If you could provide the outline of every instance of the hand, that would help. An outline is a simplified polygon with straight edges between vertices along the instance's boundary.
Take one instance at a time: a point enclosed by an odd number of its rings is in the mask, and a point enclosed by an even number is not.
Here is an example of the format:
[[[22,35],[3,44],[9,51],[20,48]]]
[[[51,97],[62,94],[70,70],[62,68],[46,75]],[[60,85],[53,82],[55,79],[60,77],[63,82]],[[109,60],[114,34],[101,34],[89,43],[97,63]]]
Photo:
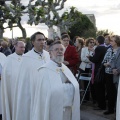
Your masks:
[[[63,64],[68,65],[69,65],[69,62],[67,61],[63,61]]]
[[[108,63],[104,63],[105,68],[106,67],[111,65]]]
[[[116,75],[118,74],[117,69],[113,69],[113,74]]]
[[[107,67],[107,63],[104,63],[104,66]]]
[[[85,57],[87,57],[89,60],[90,56],[91,55],[89,55]]]

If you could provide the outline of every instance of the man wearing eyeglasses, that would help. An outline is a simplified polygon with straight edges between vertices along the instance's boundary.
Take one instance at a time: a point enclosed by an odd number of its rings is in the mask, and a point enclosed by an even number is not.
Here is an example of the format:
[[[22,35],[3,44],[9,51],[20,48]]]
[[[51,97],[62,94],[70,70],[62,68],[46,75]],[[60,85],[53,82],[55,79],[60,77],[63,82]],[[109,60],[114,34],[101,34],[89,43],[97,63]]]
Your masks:
[[[38,72],[37,73],[34,77],[34,83],[36,87],[33,110],[30,120],[80,120],[80,101],[79,86],[77,81],[71,71],[63,64],[62,63],[64,59],[64,53],[65,49],[63,45],[62,45],[60,41],[55,41],[50,45],[49,50],[51,59],[49,62],[38,68]],[[47,76],[46,74],[47,72]]]
[[[32,86],[34,81],[33,82],[32,76],[34,76],[35,72],[31,73],[31,70],[35,70],[36,71],[38,67],[39,67],[44,64],[51,59],[48,52],[44,50],[43,51],[45,37],[43,33],[39,32],[35,32],[31,37],[31,41],[33,45],[33,49],[24,55],[21,64],[19,71],[17,82],[17,86],[15,90],[16,90],[15,98],[14,113],[13,117],[15,117],[11,120],[30,120],[31,115],[32,111],[33,99],[34,97],[32,93],[34,90],[32,89],[35,89],[35,85],[34,87]],[[32,82],[30,81],[31,79],[32,81]]]

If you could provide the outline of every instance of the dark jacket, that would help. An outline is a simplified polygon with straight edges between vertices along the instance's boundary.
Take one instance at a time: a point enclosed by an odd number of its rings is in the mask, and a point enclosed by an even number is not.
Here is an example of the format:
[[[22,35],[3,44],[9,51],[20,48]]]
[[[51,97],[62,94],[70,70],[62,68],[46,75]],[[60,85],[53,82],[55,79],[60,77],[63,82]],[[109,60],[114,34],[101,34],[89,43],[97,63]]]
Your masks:
[[[95,50],[95,54],[89,58],[90,61],[94,63],[95,63],[95,76],[102,62],[105,55],[106,51],[107,50],[105,46],[97,46]]]
[[[3,48],[2,53],[6,55],[7,56],[11,54],[12,54],[12,53],[9,47],[5,48]]]

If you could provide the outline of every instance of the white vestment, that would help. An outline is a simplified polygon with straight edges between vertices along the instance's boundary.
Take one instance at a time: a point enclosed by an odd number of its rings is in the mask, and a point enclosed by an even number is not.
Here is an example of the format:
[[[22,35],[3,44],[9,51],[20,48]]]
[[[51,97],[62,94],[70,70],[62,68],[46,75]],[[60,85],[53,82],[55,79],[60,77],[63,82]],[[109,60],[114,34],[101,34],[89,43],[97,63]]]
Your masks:
[[[10,55],[9,55],[6,60],[6,62],[3,68],[2,73],[2,82],[1,80],[2,88],[2,119],[5,120],[10,120],[14,119],[11,117],[14,116],[13,113],[14,103],[15,103],[14,101],[16,81],[17,79],[19,69],[21,61],[22,61],[22,56],[20,55],[16,55],[18,54],[14,53]]]
[[[120,75],[119,77],[119,83],[118,90],[117,99],[116,112],[116,120],[120,120]]]
[[[31,118],[30,120],[80,120],[80,99],[79,90],[79,86],[77,81],[69,69],[63,64],[62,63],[62,68],[59,68],[54,61],[50,61],[49,62],[38,69],[38,74],[36,74],[34,82],[35,86],[36,86],[35,96],[33,108]],[[64,74],[71,84],[72,84],[71,88],[68,86],[71,90],[72,86],[73,86],[74,90],[73,100],[72,105],[69,106],[70,103],[71,105],[71,101],[69,101],[70,97],[70,95],[68,95],[69,98],[67,103],[64,103],[64,100],[67,98],[64,98],[65,92],[64,85],[65,85],[64,81],[67,81],[65,80],[61,80],[60,69],[61,69]],[[66,104],[66,105],[68,104],[69,107],[65,106],[67,107],[63,106]],[[67,84],[69,83],[65,83]],[[32,90],[32,87],[31,88]],[[72,98],[72,95],[71,96]]]
[[[31,86],[33,85],[34,81],[30,82],[30,76],[32,81],[33,80],[32,78],[34,75],[35,74],[34,71],[37,71],[38,66],[41,66],[50,60],[50,57],[48,52],[44,50],[43,49],[43,53],[41,57],[38,53],[34,52],[34,50],[32,50],[30,51],[24,55],[22,61],[19,72],[17,80],[17,84],[16,91],[15,101],[16,101],[14,110],[15,116],[13,120],[30,120],[31,116],[32,102],[32,100],[34,96],[31,96],[31,93],[35,90],[31,90]],[[29,72],[32,71],[33,71],[33,73]]]
[[[4,64],[6,61],[6,56],[2,53],[0,51],[0,74],[1,76],[2,69],[4,65]],[[2,110],[1,101],[1,79],[0,81],[0,114],[2,114]]]

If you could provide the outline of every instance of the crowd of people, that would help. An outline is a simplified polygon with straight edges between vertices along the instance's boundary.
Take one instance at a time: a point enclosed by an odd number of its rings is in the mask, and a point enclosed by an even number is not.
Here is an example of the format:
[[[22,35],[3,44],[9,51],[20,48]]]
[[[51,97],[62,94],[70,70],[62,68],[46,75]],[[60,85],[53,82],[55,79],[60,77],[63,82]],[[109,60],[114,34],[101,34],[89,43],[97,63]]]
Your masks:
[[[91,75],[91,81],[88,89],[85,95],[84,102],[92,101],[94,110],[104,110],[103,115],[116,114],[116,120],[119,120],[120,116],[120,105],[119,101],[120,93],[119,81],[120,69],[120,36],[116,35],[110,35],[107,33],[103,35],[97,36],[97,39],[90,37],[86,39],[76,35],[72,41],[69,36],[66,32],[61,34],[61,38],[57,36],[53,39],[46,39],[45,35],[40,32],[35,32],[30,39],[33,47],[30,51],[26,47],[25,40],[17,40],[1,41],[0,46],[0,69],[1,79],[0,84],[1,88],[0,103],[0,113],[2,116],[2,120],[80,120],[80,90],[86,88],[88,84],[88,81],[78,81],[79,77],[82,73],[89,74]],[[102,71],[104,75],[102,79],[98,80],[99,71],[101,67],[103,67]],[[78,77],[75,76],[78,74]]]

